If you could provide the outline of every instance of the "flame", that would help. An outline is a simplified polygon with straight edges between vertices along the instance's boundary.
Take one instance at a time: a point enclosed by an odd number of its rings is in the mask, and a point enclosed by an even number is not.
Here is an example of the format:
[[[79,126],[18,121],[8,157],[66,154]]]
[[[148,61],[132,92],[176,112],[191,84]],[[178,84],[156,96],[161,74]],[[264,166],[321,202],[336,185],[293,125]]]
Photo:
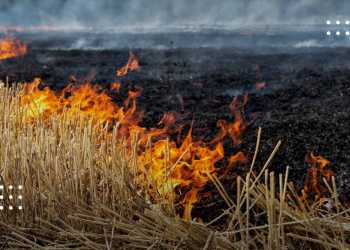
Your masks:
[[[26,85],[20,99],[25,118],[30,121],[43,118],[47,119],[55,115],[64,115],[67,119],[78,117],[91,118],[98,123],[118,124],[118,134],[130,142],[132,133],[137,133],[139,137],[139,144],[142,149],[138,151],[137,159],[140,164],[140,175],[147,175],[145,181],[150,182],[154,191],[167,196],[177,187],[187,190],[180,203],[184,206],[183,218],[190,221],[192,207],[200,198],[199,192],[210,180],[209,175],[214,175],[219,173],[215,165],[225,156],[222,142],[208,143],[193,140],[191,128],[181,144],[163,138],[173,133],[178,133],[182,130],[175,125],[177,117],[173,112],[165,113],[158,125],[163,125],[163,128],[152,128],[148,129],[138,125],[142,119],[142,111],[137,110],[136,98],[141,95],[140,90],[129,91],[128,96],[121,108],[113,102],[112,98],[101,90],[99,86],[93,86],[89,82],[76,87],[70,85],[60,92],[55,92],[47,87],[41,88],[42,80],[38,78]],[[241,151],[229,158],[229,165],[222,170],[226,173],[236,165],[246,163],[246,158]],[[147,142],[153,138],[154,142],[151,146],[146,146]],[[230,131],[236,136],[236,130]],[[220,135],[221,140],[225,138]]]
[[[137,57],[131,52],[130,51],[128,61],[126,65],[117,70],[116,75],[119,77],[125,76],[127,75],[129,71],[134,71],[139,70],[140,66],[139,65],[139,61]]]
[[[138,123],[139,119],[134,116],[141,115],[136,112],[136,104],[135,100],[138,95],[133,92],[129,92],[128,103],[131,103],[130,107],[120,107],[114,103],[111,97],[101,90],[98,85],[93,86],[91,83],[85,83],[79,86],[72,86],[70,85],[60,92],[55,92],[48,87],[41,89],[39,87],[42,82],[41,78],[36,78],[33,82],[26,85],[23,92],[20,96],[20,101],[22,108],[24,120],[44,119],[45,120],[54,115],[65,115],[68,119],[78,117],[89,119],[91,118],[96,123],[111,123],[119,122],[121,131],[126,126],[130,126]]]
[[[119,92],[121,85],[121,83],[119,82],[115,82],[110,85],[110,89],[115,91],[118,92]]]
[[[330,161],[326,159],[321,156],[315,156],[312,151],[311,153],[307,155],[305,161],[313,166],[320,166],[318,167],[322,170],[324,170],[326,166],[330,164]]]
[[[41,90],[40,91],[39,86],[43,81],[39,78],[35,78],[32,83],[26,85],[24,89],[24,93],[21,94],[20,98],[20,102],[22,107],[24,120],[29,120],[38,119],[41,117],[45,119],[56,113],[60,111],[62,106],[59,99],[55,94],[55,93],[48,88],[47,87]]]
[[[222,119],[217,122],[219,131],[212,141],[206,142],[192,138],[192,126],[182,141],[176,141],[169,139],[174,135],[182,135],[184,125],[176,125],[178,116],[175,112],[165,113],[158,124],[162,128],[147,128],[140,126],[143,116],[143,111],[138,110],[136,99],[141,95],[141,89],[129,90],[128,96],[120,106],[113,101],[112,97],[98,85],[92,85],[87,79],[83,84],[75,85],[78,81],[71,76],[72,83],[61,91],[54,91],[48,87],[40,87],[44,84],[40,78],[36,78],[30,83],[26,84],[19,97],[24,120],[30,122],[43,119],[45,121],[54,116],[63,116],[68,119],[75,119],[79,117],[86,119],[92,119],[94,123],[117,125],[117,135],[126,140],[129,150],[132,140],[132,135],[136,133],[138,137],[138,149],[136,153],[136,158],[138,165],[138,172],[135,177],[140,184],[148,187],[148,193],[155,201],[159,195],[168,197],[178,189],[182,190],[179,198],[182,208],[182,217],[186,220],[191,220],[193,207],[203,197],[209,196],[202,191],[213,176],[224,177],[239,164],[246,164],[248,160],[244,153],[239,151],[230,156],[225,155],[223,143],[226,138],[230,138],[235,147],[242,142],[242,135],[248,126],[244,113],[248,98],[246,94],[241,101],[238,97],[234,98],[230,105],[230,109],[234,119],[231,123]],[[317,156],[310,152],[305,159],[310,166],[305,181],[301,199],[305,202],[311,193],[315,194],[316,199],[321,199],[326,188],[319,179],[324,178],[329,182],[334,173],[326,168],[331,162],[321,156]],[[117,76],[124,76],[130,71],[137,70],[139,66],[138,60],[135,55],[130,52],[130,56],[126,65],[117,71]],[[110,90],[119,93],[121,85],[119,81],[110,84]],[[2,41],[0,41],[0,56],[4,52]],[[220,164],[220,169],[216,166]]]
[[[3,60],[16,57],[25,55],[27,52],[27,45],[26,45],[20,41],[12,38],[5,38],[0,40],[0,60]]]
[[[217,124],[220,129],[220,131],[217,135],[213,140],[212,143],[220,142],[221,141],[228,135],[230,136],[232,140],[234,145],[239,145],[241,142],[241,136],[247,127],[248,124],[246,122],[243,116],[244,110],[244,108],[248,100],[248,96],[246,95],[245,95],[241,107],[239,104],[238,97],[234,98],[230,105],[231,112],[233,115],[235,120],[231,123],[228,122],[224,120],[219,120]]]
[[[243,110],[248,100],[246,95],[243,100],[243,104],[240,106],[237,98],[234,99],[230,106],[232,112],[235,116],[235,121],[232,123],[225,123],[225,127],[222,127],[215,139],[208,143],[201,141],[194,141],[192,137],[192,129],[190,129],[186,137],[179,147],[175,142],[164,140],[159,140],[150,148],[145,150],[139,157],[139,161],[145,163],[145,168],[141,171],[148,174],[149,182],[154,184],[159,193],[165,194],[176,187],[180,187],[185,190],[189,190],[184,196],[181,202],[183,206],[183,218],[187,220],[191,220],[191,213],[194,203],[198,202],[200,198],[200,191],[210,180],[210,175],[219,175],[224,176],[238,164],[246,164],[248,160],[243,152],[238,152],[230,157],[227,166],[220,169],[216,169],[216,164],[225,157],[224,147],[222,143],[225,137],[230,136],[236,146],[240,142],[240,138],[247,125],[242,116]],[[174,124],[177,116],[173,113],[166,113],[163,117],[160,123],[165,124],[167,128]]]
[[[154,183],[158,191],[164,194],[178,186],[179,186],[185,189],[191,189],[184,196],[182,202],[181,202],[184,206],[183,218],[187,220],[191,219],[191,211],[194,203],[198,201],[198,192],[206,185],[209,180],[209,174],[215,174],[217,170],[215,164],[224,157],[224,149],[221,143],[219,143],[213,147],[209,147],[202,142],[194,142],[192,136],[192,130],[191,128],[186,137],[180,146],[177,146],[175,142],[170,142],[167,140],[159,140],[154,145],[139,156],[139,161],[145,163],[143,172],[148,173],[151,179],[151,183]]]
[[[312,152],[308,154],[307,154],[305,158],[306,163],[307,163],[311,166],[308,170],[307,176],[305,180],[301,198],[304,202],[308,197],[308,196],[311,192],[316,195],[316,199],[320,199],[322,197],[322,193],[326,190],[327,190],[320,180],[321,178],[325,178],[327,182],[330,182],[333,175],[334,175],[332,171],[325,168],[330,164],[330,161],[321,156],[315,156],[313,152]]]
[[[85,119],[91,119],[94,123],[103,124],[117,125],[117,135],[126,140],[128,147],[131,151],[132,135],[137,133],[138,139],[137,161],[139,170],[136,179],[142,184],[148,187],[149,196],[155,201],[159,195],[169,197],[178,189],[182,190],[179,198],[183,213],[183,219],[190,220],[193,206],[205,195],[200,193],[210,180],[211,176],[219,175],[224,176],[238,164],[244,164],[248,162],[243,152],[239,152],[227,158],[228,165],[224,166],[225,153],[223,145],[224,139],[231,138],[235,146],[240,143],[242,134],[247,126],[244,117],[244,108],[248,100],[246,95],[241,103],[237,97],[233,100],[230,107],[235,120],[231,123],[223,121],[218,122],[220,130],[212,141],[206,142],[194,139],[192,135],[192,125],[183,140],[172,141],[168,138],[176,134],[181,139],[184,125],[176,124],[179,114],[172,112],[165,113],[158,124],[158,128],[147,128],[140,126],[143,116],[143,111],[138,110],[136,99],[141,95],[141,89],[129,90],[128,96],[120,106],[114,102],[111,96],[98,85],[93,85],[88,82],[78,85],[76,80],[61,91],[54,91],[47,87],[41,87],[44,83],[37,77],[33,82],[26,85],[20,95],[20,101],[24,119],[29,122],[40,119],[47,120],[53,116],[62,116],[66,119],[75,119],[79,117]],[[116,82],[110,85],[110,90],[116,90],[119,94],[120,83]],[[134,68],[133,59],[129,59],[126,71]],[[217,168],[220,163],[221,168]]]

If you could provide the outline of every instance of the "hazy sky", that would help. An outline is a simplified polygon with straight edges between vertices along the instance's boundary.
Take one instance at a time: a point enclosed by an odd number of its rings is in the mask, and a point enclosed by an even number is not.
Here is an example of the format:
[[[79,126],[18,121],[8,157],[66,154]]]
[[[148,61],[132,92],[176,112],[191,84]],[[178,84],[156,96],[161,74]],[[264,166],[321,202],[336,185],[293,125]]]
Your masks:
[[[264,24],[295,23],[301,24],[314,23],[321,23],[328,19],[335,19],[341,17],[350,17],[350,1],[343,0],[229,0],[112,0],[0,0],[0,25],[57,25],[70,27],[77,26],[111,27],[128,26],[152,26],[196,24],[213,25],[217,24],[224,25]]]

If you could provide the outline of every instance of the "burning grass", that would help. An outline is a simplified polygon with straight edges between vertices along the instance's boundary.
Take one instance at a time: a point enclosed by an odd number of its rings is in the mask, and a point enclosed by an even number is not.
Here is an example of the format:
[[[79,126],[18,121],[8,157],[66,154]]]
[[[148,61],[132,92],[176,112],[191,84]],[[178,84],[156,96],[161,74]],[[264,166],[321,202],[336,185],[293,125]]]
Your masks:
[[[36,80],[31,85],[12,87],[2,84],[0,88],[0,96],[3,101],[0,107],[0,151],[1,173],[4,185],[23,185],[23,210],[3,210],[0,214],[1,243],[6,247],[14,249],[26,248],[47,249],[218,249],[295,249],[350,249],[350,211],[344,207],[338,199],[334,175],[327,175],[325,160],[312,154],[307,159],[311,165],[311,169],[315,168],[323,188],[317,193],[313,183],[304,186],[304,191],[315,192],[318,197],[311,199],[300,194],[288,179],[289,168],[283,176],[268,171],[269,165],[280,145],[279,141],[263,166],[255,166],[256,157],[265,157],[258,154],[262,130],[258,130],[256,151],[245,176],[238,177],[234,183],[236,192],[231,194],[223,186],[215,163],[224,157],[224,150],[221,144],[222,137],[231,138],[233,145],[241,139],[237,133],[244,130],[245,126],[239,125],[244,119],[238,111],[236,99],[231,105],[235,118],[234,123],[219,122],[220,132],[211,143],[197,142],[191,137],[191,128],[181,143],[176,143],[166,138],[171,133],[174,117],[169,113],[161,119],[165,127],[157,129],[147,129],[139,126],[139,118],[143,114],[136,109],[137,92],[130,92],[129,97],[122,106],[112,105],[108,96],[97,88],[84,84],[79,87],[68,87],[62,92],[56,93],[47,88],[39,89],[40,81]],[[225,204],[212,221],[191,218],[191,209],[200,197],[197,193],[209,182],[214,184]],[[248,161],[242,152],[237,152],[236,156],[227,157],[234,161]],[[14,200],[4,199],[3,204],[5,208],[11,204],[15,206]],[[180,188],[184,193],[173,192]],[[177,209],[182,206],[181,214]]]
[[[159,123],[160,127],[154,128],[146,128],[139,125],[144,113],[137,109],[136,98],[140,95],[140,91],[128,91],[128,96],[120,106],[113,102],[111,97],[97,85],[86,83],[79,86],[69,86],[60,92],[53,91],[47,87],[40,89],[41,79],[36,79],[31,83],[26,85],[23,92],[18,94],[24,122],[31,123],[41,119],[45,124],[53,117],[64,117],[69,120],[74,120],[78,117],[84,120],[90,120],[93,126],[105,126],[108,137],[114,136],[111,130],[116,129],[116,136],[123,139],[127,149],[133,148],[133,137],[137,135],[137,147],[135,154],[137,165],[137,174],[138,184],[147,186],[147,195],[154,201],[171,196],[175,189],[180,189],[183,195],[180,195],[180,207],[183,211],[183,218],[190,221],[193,205],[200,200],[200,192],[206,185],[211,178],[207,174],[216,175],[218,171],[216,166],[219,162],[223,163],[225,156],[223,142],[226,137],[230,137],[234,145],[240,144],[240,138],[247,125],[242,114],[248,97],[244,97],[243,105],[239,105],[238,97],[234,99],[231,105],[231,109],[235,119],[232,123],[224,121],[217,122],[220,130],[216,137],[210,142],[195,140],[192,136],[192,128],[183,136],[182,131],[182,126],[176,126],[176,113],[166,113]],[[228,164],[220,170],[227,172],[238,164],[242,164],[247,162],[246,158],[242,152],[238,152],[228,158]],[[185,137],[176,141],[169,140],[169,136]],[[116,84],[112,83],[111,88]]]
[[[0,93],[3,103],[0,107],[0,152],[2,185],[6,186],[0,197],[1,234],[0,241],[4,247],[21,248],[66,249],[76,248],[85,249],[145,248],[166,249],[223,249],[242,248],[287,249],[292,248],[349,249],[350,214],[338,199],[334,175],[327,167],[329,161],[310,152],[305,159],[310,165],[303,190],[298,190],[288,180],[289,168],[283,176],[268,171],[269,164],[280,146],[279,141],[264,166],[255,166],[260,144],[261,130],[258,131],[256,149],[253,159],[249,159],[240,149],[242,135],[249,125],[249,118],[245,113],[248,96],[241,98],[235,97],[230,106],[232,121],[219,120],[217,124],[219,131],[213,139],[206,141],[198,140],[192,136],[192,126],[188,128],[177,122],[177,113],[166,113],[155,128],[142,127],[143,111],[138,109],[136,100],[141,94],[141,90],[129,90],[127,98],[120,104],[115,103],[112,96],[99,86],[85,82],[79,85],[70,84],[61,91],[54,91],[47,87],[42,87],[42,80],[38,78],[31,83],[14,87],[1,84]],[[220,209],[204,211],[216,219],[210,220],[205,217],[193,217],[193,209],[204,197],[211,197],[214,190],[207,190],[210,183],[219,196],[214,198],[224,202]],[[131,52],[127,65],[116,71],[117,77],[123,77],[130,71],[139,70],[139,61]],[[234,192],[227,190],[227,177],[238,165],[246,167],[246,172],[231,180]],[[122,87],[121,82],[115,82],[110,85],[110,93],[118,95]],[[21,195],[12,196],[14,190],[8,185],[22,185],[24,189]],[[232,149],[227,150],[227,141]]]
[[[3,39],[0,39],[0,61],[3,60],[7,59],[25,55],[27,52],[27,45],[16,39],[10,38],[11,37],[7,37]]]

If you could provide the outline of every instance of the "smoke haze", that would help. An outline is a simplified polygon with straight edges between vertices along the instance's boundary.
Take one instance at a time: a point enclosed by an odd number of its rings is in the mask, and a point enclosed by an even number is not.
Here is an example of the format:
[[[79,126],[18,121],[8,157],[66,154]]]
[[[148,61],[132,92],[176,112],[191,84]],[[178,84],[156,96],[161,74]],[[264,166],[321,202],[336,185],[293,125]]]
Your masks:
[[[75,27],[89,27],[98,28],[123,27],[127,26],[134,27],[149,27],[195,25],[223,25],[235,27],[244,25],[265,24],[313,24],[324,23],[324,20],[347,16],[346,10],[350,10],[350,2],[345,0],[335,1],[308,0],[218,0],[125,0],[50,0],[0,0],[0,23],[4,26],[36,26],[40,25],[57,26],[70,28]]]

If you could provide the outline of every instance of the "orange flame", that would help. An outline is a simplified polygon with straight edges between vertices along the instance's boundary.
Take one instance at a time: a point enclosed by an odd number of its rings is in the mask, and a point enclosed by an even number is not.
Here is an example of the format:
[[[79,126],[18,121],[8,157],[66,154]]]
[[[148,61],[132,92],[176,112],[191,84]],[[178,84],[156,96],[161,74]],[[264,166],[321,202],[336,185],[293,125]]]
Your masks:
[[[191,212],[194,205],[203,196],[201,192],[212,176],[220,174],[224,176],[238,164],[244,164],[248,161],[243,153],[239,152],[229,157],[227,167],[216,168],[219,162],[223,164],[225,155],[223,141],[226,137],[230,137],[236,145],[240,143],[241,136],[247,126],[242,114],[249,97],[245,96],[242,103],[238,102],[238,98],[234,99],[230,106],[232,113],[235,117],[234,122],[230,123],[223,121],[219,122],[221,129],[215,139],[208,143],[199,140],[195,141],[192,136],[192,128],[190,128],[185,138],[180,143],[165,138],[176,133],[180,135],[183,125],[176,125],[178,115],[173,112],[165,113],[158,125],[163,128],[145,128],[139,125],[143,116],[143,112],[137,109],[136,99],[141,95],[141,90],[130,90],[122,106],[118,106],[106,92],[98,85],[94,86],[87,82],[77,86],[73,83],[61,91],[56,92],[47,87],[41,88],[42,81],[38,78],[31,83],[26,85],[20,96],[20,101],[25,119],[30,122],[39,119],[47,119],[53,116],[64,115],[65,118],[72,119],[79,117],[90,119],[99,124],[118,124],[118,136],[127,140],[130,150],[132,134],[138,133],[138,140],[137,160],[139,167],[139,173],[136,178],[149,186],[149,194],[155,200],[159,194],[168,197],[177,188],[181,188],[183,195],[179,196],[183,210],[183,219],[191,220]],[[111,84],[110,88],[119,91],[120,83],[116,82]]]
[[[121,85],[121,83],[119,82],[115,82],[110,85],[110,89],[115,91],[118,92],[119,92]]]
[[[216,143],[222,141],[227,135],[231,137],[232,140],[234,145],[239,145],[241,142],[241,136],[247,127],[247,122],[246,124],[244,117],[243,119],[244,108],[248,100],[248,96],[246,95],[245,95],[241,106],[240,107],[238,99],[236,96],[233,100],[230,105],[231,113],[233,114],[234,118],[234,122],[230,123],[224,120],[219,120],[217,124],[220,129],[220,131],[217,135],[213,140],[212,143]]]
[[[24,55],[27,53],[27,45],[23,44],[21,41],[11,38],[5,38],[0,40],[0,60],[4,60],[6,59],[13,58]]]
[[[41,117],[45,119],[56,113],[57,113],[61,110],[62,106],[59,99],[55,94],[55,93],[48,88],[47,87],[41,90],[40,91],[39,86],[42,82],[40,78],[35,78],[32,83],[26,85],[24,89],[24,93],[20,97],[20,102],[22,106],[24,112],[23,117],[28,120],[37,119]]]
[[[330,161],[326,159],[321,156],[315,156],[312,151],[311,153],[307,155],[305,161],[313,166],[317,166],[322,170],[328,165],[330,164]]]
[[[327,169],[325,169],[328,164],[329,166],[330,162],[330,161],[321,156],[315,156],[312,151],[311,153],[306,155],[305,160],[310,166],[305,180],[301,198],[304,202],[308,197],[310,191],[316,195],[316,199],[322,198],[321,197],[323,192],[327,190],[320,180],[320,179],[325,178],[327,182],[330,182],[333,175],[334,175],[332,171]]]
[[[79,86],[68,86],[62,91],[57,93],[46,87],[40,90],[39,86],[43,81],[37,77],[32,83],[26,85],[23,92],[20,97],[20,101],[24,115],[25,120],[46,119],[54,115],[64,115],[69,118],[73,118],[78,116],[89,119],[90,118],[97,123],[107,123],[120,122],[122,130],[124,124],[136,123],[140,119],[135,118],[136,112],[136,107],[135,98],[138,96],[133,93],[129,95],[128,102],[132,103],[131,107],[120,107],[112,101],[112,98],[104,92],[100,90],[100,86],[93,86],[89,83],[85,83]]]
[[[130,51],[128,61],[126,65],[117,70],[116,75],[119,77],[126,76],[130,70],[131,71],[139,70],[140,66],[139,65],[139,61],[137,57],[131,52]]]
[[[201,142],[194,142],[192,138],[192,130],[190,130],[180,147],[178,147],[175,142],[170,142],[166,140],[159,140],[148,150],[142,153],[139,157],[140,162],[145,162],[145,168],[143,172],[148,173],[151,179],[151,183],[155,183],[157,190],[165,194],[170,190],[173,190],[177,185],[186,189],[190,189],[183,198],[182,203],[184,206],[184,210],[183,217],[187,220],[191,219],[191,210],[194,203],[198,201],[198,192],[206,185],[209,180],[209,174],[215,174],[216,170],[215,164],[224,157],[224,150],[222,145],[220,142],[212,149]]]

